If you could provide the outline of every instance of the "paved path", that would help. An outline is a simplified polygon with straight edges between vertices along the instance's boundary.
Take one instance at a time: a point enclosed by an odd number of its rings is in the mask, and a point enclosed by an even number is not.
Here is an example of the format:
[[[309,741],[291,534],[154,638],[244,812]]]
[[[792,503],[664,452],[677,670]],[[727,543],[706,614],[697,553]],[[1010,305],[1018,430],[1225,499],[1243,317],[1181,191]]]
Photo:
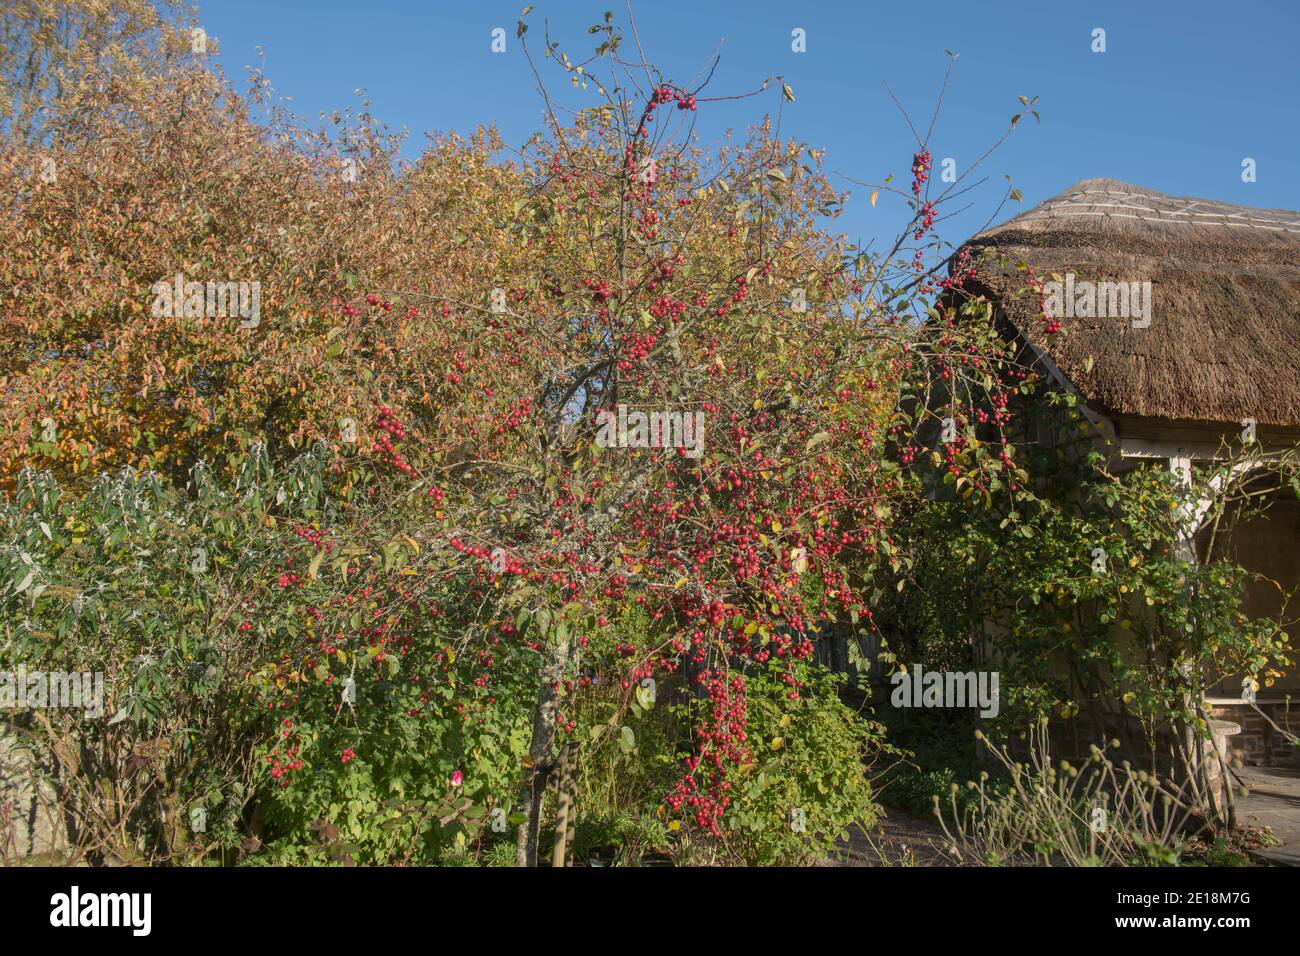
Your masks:
[[[1239,823],[1266,828],[1279,845],[1250,851],[1252,856],[1264,862],[1289,866],[1300,866],[1300,770],[1284,768],[1260,768],[1248,767],[1234,772],[1235,776],[1249,791],[1247,796],[1236,796],[1236,810]]]
[[[859,867],[902,866],[953,866],[955,862],[943,851],[944,834],[935,821],[915,818],[899,809],[883,809],[875,827],[868,831],[856,825],[850,827],[849,839],[840,842],[836,852],[817,865]]]

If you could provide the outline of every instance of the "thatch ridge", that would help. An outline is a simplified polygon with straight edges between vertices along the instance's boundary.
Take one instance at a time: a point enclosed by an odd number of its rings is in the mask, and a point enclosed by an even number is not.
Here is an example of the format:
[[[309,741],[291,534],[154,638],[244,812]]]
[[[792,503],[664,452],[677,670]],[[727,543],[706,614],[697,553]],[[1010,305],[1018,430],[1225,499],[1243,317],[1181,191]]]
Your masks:
[[[1264,425],[1300,426],[1300,213],[1168,195],[1113,180],[1086,179],[1025,213],[975,236],[969,243],[980,259],[980,278],[1014,327],[1050,358],[1090,404],[1105,412],[1174,420],[1235,423],[1249,417]],[[1151,282],[1152,316],[1149,326],[1137,329],[1126,318],[1061,316],[1062,332],[1045,336],[1038,300],[1015,265],[1029,263],[1044,281],[1073,274],[1077,282]]]

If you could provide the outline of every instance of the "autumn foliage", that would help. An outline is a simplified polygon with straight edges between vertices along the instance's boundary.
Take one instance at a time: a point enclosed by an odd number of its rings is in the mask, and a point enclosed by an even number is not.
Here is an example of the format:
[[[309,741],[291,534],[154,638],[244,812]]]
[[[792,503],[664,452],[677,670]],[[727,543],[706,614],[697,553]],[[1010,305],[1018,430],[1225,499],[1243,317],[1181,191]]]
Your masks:
[[[291,521],[294,538],[249,542],[236,527],[210,531],[209,548],[229,561],[222,589],[203,595],[202,647],[241,663],[228,706],[271,712],[239,727],[266,750],[265,775],[238,764],[283,827],[324,814],[365,777],[368,801],[393,800],[446,761],[428,798],[444,811],[445,786],[466,789],[443,824],[509,808],[521,864],[537,861],[543,786],[564,743],[594,766],[609,753],[630,757],[656,698],[679,714],[641,798],[659,820],[752,859],[798,848],[737,850],[727,831],[783,825],[792,801],[844,801],[813,824],[830,837],[871,805],[863,770],[872,738],[814,659],[814,640],[827,629],[870,632],[880,572],[901,569],[889,526],[927,409],[898,402],[904,386],[969,414],[1006,405],[999,346],[986,327],[926,309],[937,291],[966,277],[939,279],[923,149],[901,194],[916,214],[894,253],[864,254],[823,227],[845,197],[826,180],[817,151],[779,138],[769,118],[739,141],[708,152],[689,145],[694,115],[735,106],[616,60],[620,34],[609,18],[593,27],[604,47],[581,61],[592,102],[509,153],[490,128],[466,138],[435,134],[413,163],[365,108],[309,125],[283,111],[258,73],[241,95],[188,46],[185,15],[150,23],[142,12],[140,55],[110,71],[81,62],[36,122],[15,102],[0,154],[6,213],[0,219],[0,478],[33,494],[29,469],[40,469],[76,494],[123,466],[158,473],[174,491],[246,509],[258,537]],[[621,409],[700,414],[701,454],[674,447],[610,447],[596,423]],[[179,272],[182,282],[258,283],[258,313],[216,316],[158,299]],[[387,701],[382,731],[338,701],[360,658]],[[317,482],[310,507],[285,501],[270,476],[291,473],[307,454]],[[796,748],[793,726],[851,746],[835,765]],[[309,760],[333,766],[339,790],[315,795],[290,783]],[[962,446],[973,474],[1015,473],[1009,455]],[[770,795],[796,759],[814,782],[806,798]],[[464,774],[473,746],[515,753],[518,763]],[[397,759],[418,733],[449,748],[421,764]],[[551,44],[542,65],[574,76],[579,65]],[[502,738],[467,745],[470,714]],[[793,93],[776,81],[754,91],[776,108]],[[198,548],[210,519],[194,516],[185,526]],[[365,850],[377,861],[394,849],[379,840]],[[135,677],[118,671],[119,696]]]

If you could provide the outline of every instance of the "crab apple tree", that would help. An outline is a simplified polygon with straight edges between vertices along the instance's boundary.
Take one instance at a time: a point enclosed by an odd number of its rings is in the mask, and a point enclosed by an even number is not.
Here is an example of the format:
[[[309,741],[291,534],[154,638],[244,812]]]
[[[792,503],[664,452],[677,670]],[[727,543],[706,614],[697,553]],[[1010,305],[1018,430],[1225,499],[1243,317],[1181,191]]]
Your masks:
[[[465,641],[519,641],[541,655],[531,742],[517,807],[519,865],[536,864],[542,793],[557,748],[574,731],[578,691],[595,671],[615,675],[619,704],[607,727],[580,745],[596,748],[619,738],[621,712],[636,705],[642,680],[676,676],[705,713],[665,808],[709,834],[719,836],[730,801],[729,772],[752,762],[745,730],[746,668],[775,668],[793,707],[804,691],[799,668],[811,655],[818,621],[872,626],[867,587],[880,567],[898,569],[888,522],[891,498],[900,492],[898,455],[918,417],[898,410],[897,389],[922,368],[947,367],[949,378],[984,374],[957,325],[919,336],[927,295],[966,276],[939,280],[916,260],[864,255],[818,227],[842,200],[823,174],[818,153],[778,137],[767,119],[740,142],[709,152],[690,146],[689,132],[698,113],[719,106],[704,88],[679,86],[650,67],[629,71],[611,53],[621,35],[608,21],[592,28],[606,40],[582,65],[549,43],[546,55],[600,99],[561,125],[558,107],[544,91],[551,124],[523,153],[523,193],[494,225],[502,233],[490,288],[446,306],[457,343],[437,394],[440,428],[420,432],[425,467],[413,468],[400,456],[400,412],[382,410],[385,435],[374,448],[399,472],[426,487],[441,574],[467,576],[477,610],[466,624]],[[615,627],[631,607],[652,623],[635,641]],[[910,235],[933,230],[934,206],[917,198]]]

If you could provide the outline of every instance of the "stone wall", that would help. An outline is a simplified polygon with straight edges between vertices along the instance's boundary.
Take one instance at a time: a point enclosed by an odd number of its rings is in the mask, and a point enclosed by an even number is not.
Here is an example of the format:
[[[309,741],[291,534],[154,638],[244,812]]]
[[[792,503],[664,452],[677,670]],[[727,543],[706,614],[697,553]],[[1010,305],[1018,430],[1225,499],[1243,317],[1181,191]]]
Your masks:
[[[56,797],[56,786],[59,768],[41,733],[23,728],[15,723],[0,720],[0,865],[31,864],[56,864],[64,860],[68,847],[67,827]]]

